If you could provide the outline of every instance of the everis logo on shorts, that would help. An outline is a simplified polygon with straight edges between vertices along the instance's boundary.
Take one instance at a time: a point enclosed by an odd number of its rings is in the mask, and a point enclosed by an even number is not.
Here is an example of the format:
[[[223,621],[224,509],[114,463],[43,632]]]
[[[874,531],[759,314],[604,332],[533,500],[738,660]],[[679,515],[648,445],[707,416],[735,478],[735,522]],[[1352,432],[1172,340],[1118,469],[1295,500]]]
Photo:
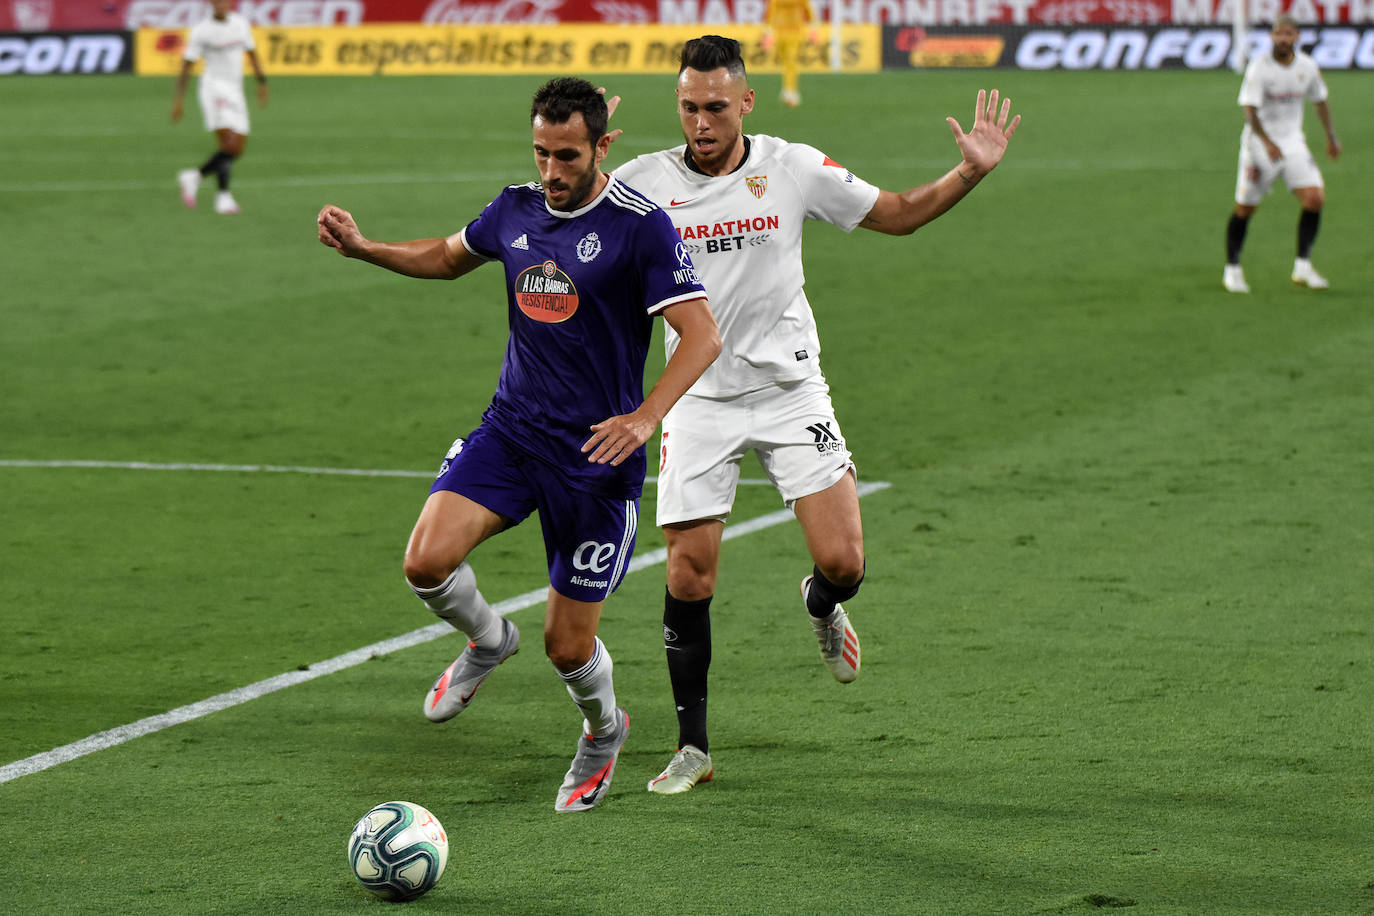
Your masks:
[[[824,421],[805,427],[814,437],[814,445],[819,453],[841,451],[844,447],[843,442],[831,428],[831,421]]]

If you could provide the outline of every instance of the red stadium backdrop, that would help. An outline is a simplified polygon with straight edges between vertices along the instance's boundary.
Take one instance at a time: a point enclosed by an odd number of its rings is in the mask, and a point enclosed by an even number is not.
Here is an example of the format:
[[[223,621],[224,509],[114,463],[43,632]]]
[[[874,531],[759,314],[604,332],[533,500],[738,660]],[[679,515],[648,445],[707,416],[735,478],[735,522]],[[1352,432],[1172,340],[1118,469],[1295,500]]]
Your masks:
[[[564,22],[696,24],[722,26],[762,22],[767,0],[240,0],[239,8],[256,27],[353,25],[394,22],[452,25],[555,24]],[[845,20],[911,27],[1079,25],[1229,25],[1233,0],[813,0],[819,14],[826,19],[838,7]],[[0,32],[42,32],[68,30],[134,30],[142,27],[185,28],[204,16],[209,4],[201,0],[0,0]],[[1374,0],[1249,0],[1250,22],[1268,22],[1281,12],[1289,12],[1302,23],[1317,25],[1374,23]]]

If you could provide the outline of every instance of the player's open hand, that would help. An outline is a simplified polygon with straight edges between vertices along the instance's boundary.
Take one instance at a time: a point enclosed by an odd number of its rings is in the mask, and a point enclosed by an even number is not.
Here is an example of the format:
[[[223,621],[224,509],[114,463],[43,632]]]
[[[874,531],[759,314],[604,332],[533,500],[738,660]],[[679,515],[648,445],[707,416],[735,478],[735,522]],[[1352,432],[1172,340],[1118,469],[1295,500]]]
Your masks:
[[[333,205],[326,205],[320,212],[317,218],[318,236],[321,243],[336,250],[345,257],[352,257],[364,240],[351,214],[347,211]]]
[[[954,117],[946,118],[965,161],[980,177],[991,171],[1000,161],[1021,120],[1020,113],[1009,121],[1011,99],[1004,99],[998,112],[999,90],[993,89],[990,94],[985,90],[979,90],[972,129],[966,134]]]
[[[584,454],[590,452],[588,459],[589,463],[619,465],[647,441],[657,427],[657,422],[651,422],[635,413],[614,416],[592,426],[593,435],[582,445],[581,450]]]
[[[621,96],[615,96],[607,99],[606,102],[608,110],[608,121],[614,114],[621,100]],[[620,129],[607,131],[606,137],[612,142],[620,136],[624,131]],[[598,87],[595,91],[605,97],[607,91],[605,87]]]

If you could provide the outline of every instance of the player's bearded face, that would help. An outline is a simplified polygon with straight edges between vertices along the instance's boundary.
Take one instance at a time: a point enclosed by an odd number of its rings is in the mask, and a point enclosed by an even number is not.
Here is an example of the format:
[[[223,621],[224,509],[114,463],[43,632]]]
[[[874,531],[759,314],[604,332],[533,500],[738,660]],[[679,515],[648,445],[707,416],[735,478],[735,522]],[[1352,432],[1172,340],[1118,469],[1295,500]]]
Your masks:
[[[554,210],[575,211],[600,191],[604,177],[598,166],[608,144],[605,137],[595,148],[589,141],[586,125],[581,114],[575,112],[567,122],[560,124],[551,123],[536,115],[533,122],[534,153],[547,205]]]
[[[1285,24],[1276,26],[1271,30],[1271,39],[1275,59],[1286,60],[1293,55],[1293,51],[1299,36],[1297,30]]]
[[[752,110],[755,95],[742,77],[736,78],[725,68],[704,72],[688,68],[680,74],[676,92],[683,133],[694,162],[706,173],[716,175],[724,174],[737,166],[743,154],[742,131],[742,118]]]

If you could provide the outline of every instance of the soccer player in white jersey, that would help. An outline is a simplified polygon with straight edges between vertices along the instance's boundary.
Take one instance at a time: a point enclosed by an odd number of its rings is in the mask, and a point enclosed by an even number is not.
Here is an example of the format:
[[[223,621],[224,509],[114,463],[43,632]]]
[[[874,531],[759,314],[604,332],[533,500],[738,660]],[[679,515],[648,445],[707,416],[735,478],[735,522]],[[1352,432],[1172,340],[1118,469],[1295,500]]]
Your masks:
[[[1342,149],[1336,137],[1327,100],[1327,88],[1313,58],[1295,47],[1300,35],[1296,21],[1287,15],[1276,18],[1271,30],[1272,52],[1254,57],[1247,66],[1239,96],[1245,119],[1241,140],[1235,197],[1236,205],[1228,223],[1223,284],[1227,291],[1242,293],[1250,291],[1239,262],[1249,220],[1279,176],[1298,199],[1301,209],[1297,231],[1297,250],[1291,276],[1292,282],[1313,289],[1326,289],[1330,283],[1312,267],[1309,256],[1318,231],[1324,200],[1324,180],[1302,132],[1304,103],[1310,98],[1325,130],[1327,155],[1334,161]]]
[[[741,130],[755,102],[736,40],[707,35],[685,44],[675,96],[686,145],[636,158],[613,173],[665,208],[696,263],[721,329],[725,351],[663,420],[657,515],[668,549],[664,619],[665,650],[679,724],[678,752],[648,789],[664,795],[684,792],[713,775],[706,725],[707,674],[711,655],[709,608],[715,590],[724,523],[732,508],[742,455],[752,449],[801,526],[814,569],[800,581],[802,599],[826,666],[840,682],[852,682],[860,671],[860,643],[841,603],[855,596],[865,573],[865,556],[854,465],[834,413],[819,362],[820,345],[812,312],[803,289],[802,236],[804,220],[820,218],[847,231],[859,226],[886,234],[907,235],[954,206],[999,163],[1021,116],[1009,120],[1009,100],[998,110],[998,93],[979,92],[973,127],[967,135],[953,118],[947,119],[963,158],[941,178],[898,194],[878,189],[812,147]],[[668,332],[670,354],[678,341]]]
[[[183,202],[188,207],[196,207],[196,195],[202,178],[213,173],[217,178],[216,213],[237,215],[239,207],[229,188],[232,163],[243,153],[249,131],[248,111],[243,86],[243,56],[247,55],[257,79],[257,97],[260,108],[268,102],[267,80],[258,58],[250,25],[242,15],[234,11],[235,0],[211,0],[212,14],[191,28],[175,90],[171,120],[175,124],[182,118],[185,93],[191,70],[197,60],[204,59],[205,67],[199,82],[198,98],[206,129],[217,136],[217,151],[198,169],[186,169],[177,174]]]
[[[508,187],[463,229],[449,237],[385,244],[364,238],[348,212],[328,205],[318,216],[320,241],[344,254],[412,277],[453,280],[492,260],[505,267],[510,337],[495,394],[477,429],[451,446],[407,545],[404,566],[409,586],[431,611],[468,636],[468,646],[431,686],[423,706],[427,718],[441,722],[462,713],[489,674],[519,648],[519,631],[484,601],[466,557],[479,544],[538,511],[546,549],[550,585],[543,631],[544,648],[580,712],[583,733],[554,805],[558,813],[587,811],[605,798],[630,719],[616,701],[610,654],[596,635],[603,604],[623,579],[633,550],[648,440],[666,411],[720,352],[719,333],[688,253],[662,209],[599,169],[609,146],[606,101],[583,79],[550,80],[534,97],[531,114],[534,157],[543,182]],[[681,342],[646,398],[642,379],[654,320],[660,314]]]

